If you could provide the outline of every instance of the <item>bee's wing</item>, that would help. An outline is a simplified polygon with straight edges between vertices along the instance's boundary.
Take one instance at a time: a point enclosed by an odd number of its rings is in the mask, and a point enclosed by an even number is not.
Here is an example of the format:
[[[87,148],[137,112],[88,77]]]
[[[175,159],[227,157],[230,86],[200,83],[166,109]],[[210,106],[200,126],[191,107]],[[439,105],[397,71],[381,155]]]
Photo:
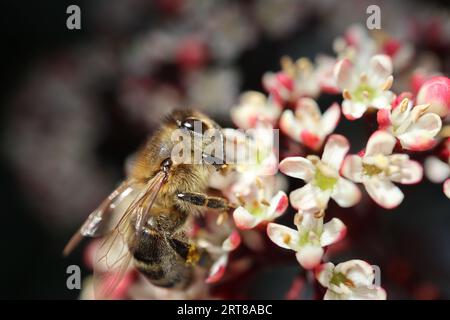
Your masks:
[[[111,220],[113,209],[121,202],[132,192],[135,190],[135,185],[132,181],[128,180],[123,182],[102,202],[98,208],[91,213],[80,228],[72,237],[66,245],[62,253],[66,256],[72,252],[73,250],[84,237],[96,237],[101,236],[110,231],[114,226]]]
[[[129,206],[114,229],[105,239],[100,246],[97,253],[96,262],[94,265],[94,293],[96,298],[104,299],[110,297],[123,278],[127,270],[135,249],[139,243],[139,239],[142,233],[142,229],[145,223],[148,219],[150,210],[165,180],[166,176],[164,172],[159,172],[147,185],[144,189]]]

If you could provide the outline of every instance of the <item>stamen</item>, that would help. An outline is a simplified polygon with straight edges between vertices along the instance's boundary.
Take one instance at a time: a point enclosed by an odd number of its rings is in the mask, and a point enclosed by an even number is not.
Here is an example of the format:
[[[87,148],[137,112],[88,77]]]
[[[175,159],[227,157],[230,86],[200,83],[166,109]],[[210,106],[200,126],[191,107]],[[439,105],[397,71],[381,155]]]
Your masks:
[[[362,96],[367,99],[368,97],[369,99],[369,92],[366,90],[365,89],[362,93]]]
[[[262,204],[266,206],[270,206],[270,202],[266,199],[262,199],[261,202]]]
[[[400,110],[401,112],[405,112],[407,109],[409,103],[409,99],[407,98],[405,98],[401,101],[400,106]]]
[[[298,59],[296,63],[297,66],[300,71],[307,72],[311,71],[313,68],[313,66],[311,62],[308,58],[303,57],[303,58]]]
[[[384,84],[383,83],[382,89],[383,91],[387,91],[388,90],[392,87],[393,81],[393,76],[391,76],[393,75],[389,76]]]
[[[306,158],[312,162],[313,164],[317,164],[320,160],[320,158],[318,156],[314,155],[308,155]]]
[[[352,100],[352,96],[348,90],[346,89],[344,89],[343,92],[343,98],[347,100]]]
[[[245,206],[246,204],[245,198],[241,195],[238,195],[237,197],[238,201],[241,206]]]
[[[303,219],[303,214],[299,212],[295,214],[294,217],[294,224],[296,225],[300,225]]]
[[[368,77],[366,73],[362,73],[360,77],[360,81],[362,82],[366,82],[368,81]]]
[[[317,212],[314,214],[315,218],[319,219],[324,217],[325,216],[325,212],[324,209],[322,209],[318,212]]]
[[[258,189],[264,189],[264,184],[260,178],[258,176],[255,180],[255,183]]]
[[[291,240],[291,236],[290,235],[286,233],[286,234],[283,235],[283,241],[285,244],[289,244],[290,240]]]
[[[284,72],[291,76],[294,76],[295,70],[293,60],[288,56],[283,56],[280,60],[281,67]]]
[[[347,278],[347,279],[343,281],[344,284],[349,287],[354,288],[355,288],[355,284],[351,280]]]

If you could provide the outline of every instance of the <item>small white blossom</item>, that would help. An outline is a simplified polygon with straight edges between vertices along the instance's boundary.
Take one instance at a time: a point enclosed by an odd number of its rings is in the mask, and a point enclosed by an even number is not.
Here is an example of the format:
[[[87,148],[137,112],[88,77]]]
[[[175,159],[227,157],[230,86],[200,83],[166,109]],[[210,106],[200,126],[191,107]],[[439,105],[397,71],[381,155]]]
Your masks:
[[[350,181],[340,176],[339,171],[345,156],[349,149],[349,144],[346,138],[340,135],[331,135],[325,145],[321,160],[316,156],[310,156],[306,158],[300,157],[290,157],[285,159],[281,162],[279,167],[282,172],[289,176],[301,179],[305,181],[306,185],[290,193],[290,200],[293,207],[306,214],[322,215],[327,207],[330,198],[332,198],[337,202],[339,206],[346,208],[355,205],[360,199],[361,194],[357,186]]]
[[[346,233],[346,228],[341,220],[335,218],[324,224],[322,218],[316,218],[312,215],[308,214],[303,215],[299,213],[296,216],[296,221],[297,230],[292,229],[282,225],[270,222],[267,228],[267,233],[269,237],[274,243],[283,248],[290,249],[296,251],[296,257],[299,263],[306,269],[312,269],[320,263],[324,252],[323,248],[332,244],[342,239]]]
[[[339,264],[335,267],[333,263],[325,263],[318,267],[316,271],[316,278],[321,284],[323,286],[327,288],[327,292],[325,293],[324,300],[386,300],[386,293],[384,289],[373,284],[374,282],[375,276],[373,267],[366,262],[361,260],[351,260]]]
[[[274,125],[277,121],[281,113],[281,107],[275,104],[270,98],[268,99],[264,94],[254,91],[247,91],[240,96],[238,105],[234,106],[231,110],[231,117],[236,126],[243,129],[255,128],[259,122],[268,123]]]
[[[259,189],[256,196],[252,194],[246,197],[242,197],[242,204],[233,212],[233,216],[236,226],[241,229],[251,229],[264,222],[270,222],[282,215],[288,207],[288,198],[285,192],[280,191],[270,198],[267,197],[267,188]]]
[[[314,150],[320,149],[327,135],[333,132],[339,122],[340,116],[340,107],[336,102],[322,114],[316,102],[310,98],[300,98],[295,109],[295,114],[290,110],[285,110],[282,115],[280,121],[280,129],[287,135],[294,140],[301,143]]]
[[[404,184],[412,184],[417,183],[422,179],[423,171],[421,165],[417,162],[409,159],[409,156],[405,154],[392,154],[396,141],[395,137],[384,131],[376,131],[369,139],[363,156],[355,155],[347,156],[342,167],[342,172],[344,176],[355,182],[363,184],[371,198],[381,206],[388,209],[396,207],[401,203],[404,197],[403,193],[393,182]]]
[[[421,105],[413,106],[413,101],[405,98],[391,110],[387,109],[378,110],[377,118],[380,128],[389,132],[399,140],[403,148],[408,150],[417,151],[427,150],[435,145],[434,137],[438,134],[441,129],[442,123],[441,118],[436,113],[425,113],[430,105]]]
[[[370,59],[369,66],[364,68],[356,68],[349,59],[342,59],[336,65],[334,71],[337,85],[343,92],[344,100],[342,104],[342,110],[344,115],[350,120],[354,120],[359,118],[366,112],[368,108],[382,109],[389,108],[395,96],[390,90],[393,81],[392,72],[392,63],[390,58],[385,55],[375,55]]]

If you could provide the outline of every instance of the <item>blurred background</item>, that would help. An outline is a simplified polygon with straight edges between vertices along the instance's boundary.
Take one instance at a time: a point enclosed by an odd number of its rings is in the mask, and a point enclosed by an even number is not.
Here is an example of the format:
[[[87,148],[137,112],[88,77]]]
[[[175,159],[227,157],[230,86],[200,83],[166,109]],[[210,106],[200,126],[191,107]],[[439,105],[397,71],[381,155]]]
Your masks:
[[[83,265],[83,250],[79,249],[69,258],[63,260],[61,253],[65,243],[87,216],[122,178],[124,161],[150,134],[164,114],[177,107],[197,106],[224,126],[232,126],[229,113],[240,92],[246,90],[262,91],[261,78],[265,71],[279,71],[279,58],[284,55],[313,58],[319,53],[333,55],[333,40],[354,23],[365,25],[367,5],[380,5],[383,31],[414,45],[414,64],[450,75],[450,11],[447,1],[400,1],[264,0],[260,1],[154,0],[37,1],[3,0],[0,11],[1,41],[1,145],[0,172],[1,230],[0,297],[14,299],[76,299],[80,292],[66,289],[66,266],[73,264]],[[407,197],[400,207],[393,211],[365,205],[341,212],[335,207],[330,208],[350,229],[342,248],[336,248],[334,262],[358,257],[380,266],[382,275],[381,282],[390,299],[450,299],[450,203],[439,186],[424,180],[419,186],[402,187]],[[293,259],[257,271],[245,290],[247,298],[284,298],[299,268]],[[367,138],[365,123],[343,120],[336,131],[350,137],[354,153],[363,147]],[[81,8],[81,30],[68,30],[66,8],[75,3]],[[341,98],[336,96],[321,96],[319,103],[322,108]]]

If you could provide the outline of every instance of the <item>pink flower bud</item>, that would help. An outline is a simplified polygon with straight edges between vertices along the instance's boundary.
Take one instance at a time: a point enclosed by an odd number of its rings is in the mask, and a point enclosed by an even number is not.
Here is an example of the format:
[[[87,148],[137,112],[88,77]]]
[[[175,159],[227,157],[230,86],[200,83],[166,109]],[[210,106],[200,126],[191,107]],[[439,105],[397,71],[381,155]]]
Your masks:
[[[442,76],[437,76],[430,79],[423,84],[419,91],[417,96],[417,100],[416,104],[431,104],[430,109],[429,107],[428,112],[432,112],[444,117],[450,113],[450,79],[446,77]]]

